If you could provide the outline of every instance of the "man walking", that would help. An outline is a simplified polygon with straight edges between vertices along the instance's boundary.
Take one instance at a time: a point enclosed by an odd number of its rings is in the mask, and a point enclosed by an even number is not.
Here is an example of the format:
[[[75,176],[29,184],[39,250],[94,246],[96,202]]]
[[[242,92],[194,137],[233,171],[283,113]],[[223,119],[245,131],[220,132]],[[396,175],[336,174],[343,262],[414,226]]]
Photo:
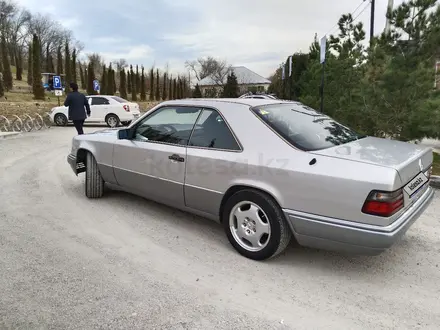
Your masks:
[[[68,94],[64,103],[64,106],[69,108],[68,113],[69,120],[72,120],[77,131],[79,135],[84,134],[83,129],[83,125],[86,118],[90,116],[91,112],[89,104],[87,99],[84,94],[78,92],[78,85],[75,83],[70,83],[70,87],[72,92]]]

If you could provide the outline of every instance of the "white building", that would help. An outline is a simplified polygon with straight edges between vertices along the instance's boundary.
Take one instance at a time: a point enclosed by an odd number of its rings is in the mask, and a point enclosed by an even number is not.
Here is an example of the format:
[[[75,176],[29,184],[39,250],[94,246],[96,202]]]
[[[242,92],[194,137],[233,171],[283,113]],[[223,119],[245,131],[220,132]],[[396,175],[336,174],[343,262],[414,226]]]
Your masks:
[[[265,78],[243,66],[237,66],[231,68],[237,78],[239,89],[239,94],[245,93],[249,91],[256,92],[267,92],[268,87],[271,83],[271,81]],[[227,78],[227,73],[222,82],[218,82],[214,81],[211,77],[207,77],[199,81],[198,83],[203,96],[206,97],[216,97],[220,95],[223,89],[223,85],[226,84]]]

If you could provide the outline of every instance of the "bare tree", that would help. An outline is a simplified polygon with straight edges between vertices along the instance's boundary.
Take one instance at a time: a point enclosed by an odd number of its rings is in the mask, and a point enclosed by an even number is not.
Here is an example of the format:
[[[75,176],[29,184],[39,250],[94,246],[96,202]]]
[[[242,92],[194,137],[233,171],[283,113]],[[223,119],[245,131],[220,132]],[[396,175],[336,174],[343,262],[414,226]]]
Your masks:
[[[117,72],[119,72],[123,69],[127,67],[128,67],[128,63],[127,63],[126,59],[122,58],[118,60],[113,62],[117,69]]]
[[[91,63],[96,77],[101,77],[101,76],[103,72],[104,60],[100,54],[96,53],[88,53],[86,55],[89,63]]]
[[[219,86],[223,86],[225,82],[226,77],[230,71],[231,67],[225,60],[219,60],[211,56],[205,58],[201,57],[196,60],[190,61],[185,61],[185,67],[191,72],[193,72],[198,82],[199,81],[208,77],[212,79],[215,84]]]

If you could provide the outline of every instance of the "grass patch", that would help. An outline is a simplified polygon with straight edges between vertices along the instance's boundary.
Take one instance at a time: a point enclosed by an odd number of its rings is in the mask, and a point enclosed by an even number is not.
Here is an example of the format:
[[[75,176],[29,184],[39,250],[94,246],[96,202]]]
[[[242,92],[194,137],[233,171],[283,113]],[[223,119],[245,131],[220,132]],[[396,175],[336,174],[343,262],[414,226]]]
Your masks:
[[[440,175],[440,154],[433,152],[434,159],[433,160],[432,170],[433,170],[432,174],[435,175]]]

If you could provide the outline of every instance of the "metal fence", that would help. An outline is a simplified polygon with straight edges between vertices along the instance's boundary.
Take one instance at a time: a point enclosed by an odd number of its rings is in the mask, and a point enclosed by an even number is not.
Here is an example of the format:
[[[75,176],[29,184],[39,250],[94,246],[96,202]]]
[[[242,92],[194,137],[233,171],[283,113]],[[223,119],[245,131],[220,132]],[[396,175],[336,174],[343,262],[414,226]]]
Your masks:
[[[0,114],[0,132],[26,132],[37,131],[50,128],[53,124],[49,116],[48,112],[42,115],[36,113],[32,116],[28,114],[24,114],[20,116],[16,115],[12,115],[9,118]]]

